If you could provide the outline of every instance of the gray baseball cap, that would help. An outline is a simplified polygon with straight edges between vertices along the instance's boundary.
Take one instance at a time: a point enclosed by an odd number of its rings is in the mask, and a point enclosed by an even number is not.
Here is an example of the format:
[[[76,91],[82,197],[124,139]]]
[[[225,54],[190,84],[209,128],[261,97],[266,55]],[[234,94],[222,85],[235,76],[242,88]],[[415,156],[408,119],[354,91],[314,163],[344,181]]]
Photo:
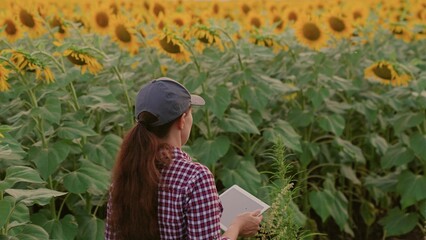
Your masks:
[[[135,112],[135,117],[137,118],[141,112],[149,112],[159,119],[151,125],[155,126],[159,126],[167,123],[179,117],[192,105],[198,105],[200,106],[205,104],[205,100],[201,97],[197,95],[190,94],[188,90],[180,83],[172,79],[166,77],[162,77],[154,80],[143,86],[138,93],[136,97]]]

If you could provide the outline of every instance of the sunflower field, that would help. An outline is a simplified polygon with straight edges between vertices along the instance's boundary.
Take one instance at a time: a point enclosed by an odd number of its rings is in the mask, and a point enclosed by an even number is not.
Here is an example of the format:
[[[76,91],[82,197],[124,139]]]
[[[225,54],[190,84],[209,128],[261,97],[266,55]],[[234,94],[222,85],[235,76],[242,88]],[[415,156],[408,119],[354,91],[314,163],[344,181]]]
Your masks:
[[[236,183],[272,206],[264,217],[265,227],[255,239],[426,239],[426,0],[286,0],[213,0],[207,1],[185,0],[176,1],[158,0],[1,0],[0,5],[0,239],[103,239],[110,175],[123,136],[134,124],[134,96],[144,83],[162,76],[172,77],[206,99],[206,106],[194,109],[194,125],[190,139],[185,149],[194,159],[208,166],[215,176],[219,193]]]

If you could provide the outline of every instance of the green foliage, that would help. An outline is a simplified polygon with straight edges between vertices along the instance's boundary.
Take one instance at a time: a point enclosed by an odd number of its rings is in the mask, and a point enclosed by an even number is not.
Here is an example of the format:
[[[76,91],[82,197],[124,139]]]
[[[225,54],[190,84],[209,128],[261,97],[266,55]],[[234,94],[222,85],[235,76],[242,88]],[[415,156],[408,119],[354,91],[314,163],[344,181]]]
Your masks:
[[[302,234],[301,229],[305,224],[306,218],[303,214],[299,212],[297,206],[295,206],[293,201],[294,197],[294,186],[292,177],[289,175],[291,168],[291,163],[286,155],[285,147],[282,141],[278,140],[273,150],[273,153],[269,154],[274,166],[274,172],[271,180],[273,183],[271,193],[271,207],[267,211],[258,238],[261,239],[269,239],[290,240],[303,239],[305,235]]]
[[[289,48],[276,52],[267,47],[254,45],[243,39],[234,42],[222,35],[227,50],[222,52],[212,47],[201,53],[193,51],[192,62],[178,63],[150,47],[142,48],[140,54],[131,56],[101,36],[85,36],[85,41],[70,36],[61,47],[44,44],[48,37],[16,43],[30,53],[42,51],[50,56],[45,61],[55,75],[55,83],[46,84],[36,80],[33,72],[19,73],[12,71],[8,80],[12,90],[0,94],[0,239],[103,239],[105,206],[112,167],[123,136],[134,123],[133,107],[134,97],[141,86],[149,80],[162,76],[162,67],[167,67],[167,76],[177,79],[194,92],[202,95],[207,102],[205,107],[193,107],[194,128],[186,150],[198,161],[207,165],[215,175],[220,191],[236,183],[270,204],[274,202],[271,187],[278,186],[286,212],[276,212],[282,216],[293,215],[279,223],[278,234],[299,232],[300,228],[326,234],[333,239],[365,239],[373,237],[373,230],[382,237],[414,234],[422,230],[426,215],[425,175],[426,167],[426,65],[424,40],[406,43],[384,34],[362,45],[341,41],[332,48],[312,51],[302,47],[287,33],[275,39]],[[413,78],[408,85],[396,87],[364,80],[363,70],[370,64],[383,59],[389,60]],[[87,72],[83,74],[59,52],[76,45],[84,47],[102,63],[103,69],[97,76]],[[273,182],[269,180],[275,169],[273,162],[265,153],[278,142],[284,144],[288,154],[287,159],[294,164],[289,173],[295,188],[287,189],[289,179]],[[2,60],[11,56],[9,52],[1,52]],[[396,48],[405,54],[394,54]],[[299,223],[296,227],[289,220]]]

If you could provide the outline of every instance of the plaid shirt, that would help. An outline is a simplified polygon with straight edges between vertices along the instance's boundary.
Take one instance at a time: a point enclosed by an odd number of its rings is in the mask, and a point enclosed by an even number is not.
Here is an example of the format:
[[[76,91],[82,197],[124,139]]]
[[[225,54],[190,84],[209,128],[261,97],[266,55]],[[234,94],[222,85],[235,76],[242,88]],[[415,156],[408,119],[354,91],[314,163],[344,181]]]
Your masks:
[[[192,239],[206,239],[210,240],[215,239],[227,240],[220,236],[220,219],[223,209],[217,191],[213,175],[206,166],[192,161],[189,155],[178,148],[173,148],[173,162],[161,172],[162,177],[158,192],[158,220],[161,239],[167,240]],[[105,240],[115,240],[115,236],[106,222]],[[111,213],[110,202],[108,202],[108,210],[107,218]]]

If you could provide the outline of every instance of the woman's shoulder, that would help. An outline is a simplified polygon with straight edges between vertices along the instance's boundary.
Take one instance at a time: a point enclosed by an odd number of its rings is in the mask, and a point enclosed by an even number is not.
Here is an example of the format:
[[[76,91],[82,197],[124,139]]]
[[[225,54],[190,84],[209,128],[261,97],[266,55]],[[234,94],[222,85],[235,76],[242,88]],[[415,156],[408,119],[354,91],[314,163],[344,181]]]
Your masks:
[[[189,154],[178,148],[175,148],[174,153],[173,165],[178,168],[183,170],[187,170],[193,172],[195,173],[193,174],[206,173],[210,173],[210,170],[206,166],[201,163],[193,161],[193,160]]]
[[[181,150],[176,147],[173,151],[173,160],[171,164],[167,168],[162,170],[162,177],[163,183],[170,185],[181,186],[181,187],[185,186],[189,183],[194,181],[199,178],[205,176],[212,177],[211,171],[204,165],[198,162],[194,162],[188,154]]]

